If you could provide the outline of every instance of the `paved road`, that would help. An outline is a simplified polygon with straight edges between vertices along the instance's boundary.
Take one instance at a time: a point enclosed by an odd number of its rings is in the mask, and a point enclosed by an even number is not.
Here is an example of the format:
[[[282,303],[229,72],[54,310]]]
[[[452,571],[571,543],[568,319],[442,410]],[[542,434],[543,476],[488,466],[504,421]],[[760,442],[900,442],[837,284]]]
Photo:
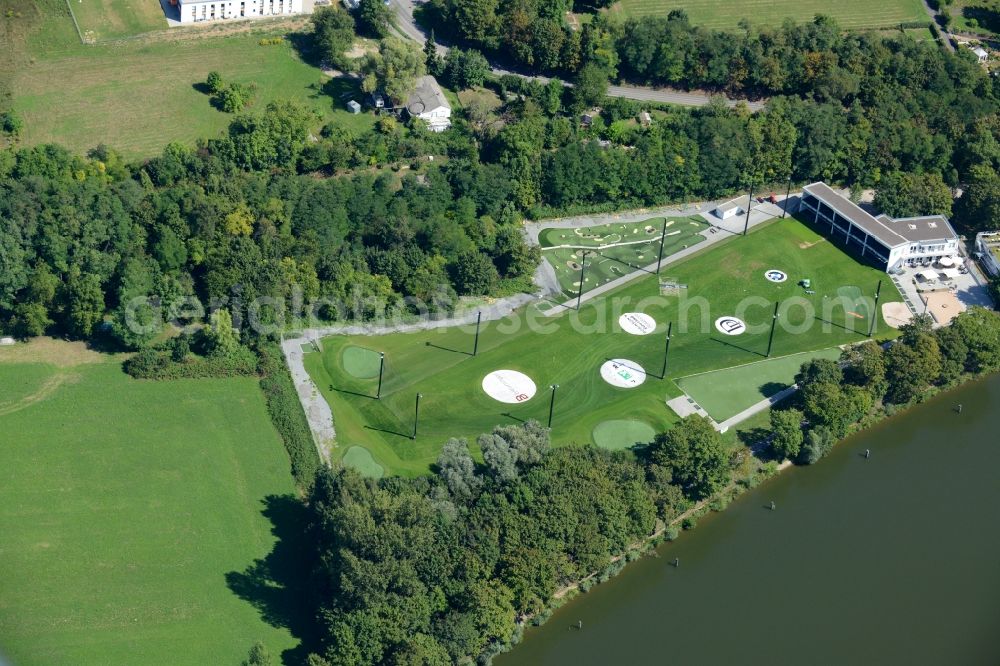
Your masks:
[[[658,89],[636,86],[617,86],[613,85],[608,87],[607,96],[693,107],[707,106],[715,95],[704,91],[680,91],[668,89]],[[390,0],[390,5],[395,14],[395,30],[400,36],[413,40],[422,45],[426,43],[427,35],[413,18],[414,0]],[[499,67],[491,63],[491,71],[497,75],[508,74],[547,83],[550,77],[524,74]],[[762,101],[746,102],[751,111],[758,111],[764,108],[766,102]],[[449,48],[439,43],[437,47],[438,55],[445,56]],[[734,107],[742,101],[728,99],[723,96],[728,106]]]

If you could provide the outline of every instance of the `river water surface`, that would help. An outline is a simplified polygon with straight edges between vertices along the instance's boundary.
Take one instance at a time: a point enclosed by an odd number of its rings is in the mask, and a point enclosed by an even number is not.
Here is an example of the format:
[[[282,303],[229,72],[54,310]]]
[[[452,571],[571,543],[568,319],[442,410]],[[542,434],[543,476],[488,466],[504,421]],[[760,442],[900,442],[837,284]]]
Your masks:
[[[828,457],[812,467],[791,469],[741,497],[722,513],[704,517],[695,530],[658,549],[659,558],[648,557],[629,565],[622,574],[561,608],[542,628],[527,630],[523,644],[494,662],[499,666],[534,664],[575,666],[622,664],[1000,664],[1000,377],[992,377],[936,398],[838,445]]]

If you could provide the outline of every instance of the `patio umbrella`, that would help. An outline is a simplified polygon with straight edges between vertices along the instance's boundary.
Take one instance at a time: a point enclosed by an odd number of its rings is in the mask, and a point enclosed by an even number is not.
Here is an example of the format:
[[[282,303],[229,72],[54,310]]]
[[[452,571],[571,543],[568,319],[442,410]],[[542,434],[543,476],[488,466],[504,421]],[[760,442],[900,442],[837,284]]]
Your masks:
[[[948,256],[940,259],[938,263],[944,267],[951,267],[955,265],[955,261],[953,257]]]

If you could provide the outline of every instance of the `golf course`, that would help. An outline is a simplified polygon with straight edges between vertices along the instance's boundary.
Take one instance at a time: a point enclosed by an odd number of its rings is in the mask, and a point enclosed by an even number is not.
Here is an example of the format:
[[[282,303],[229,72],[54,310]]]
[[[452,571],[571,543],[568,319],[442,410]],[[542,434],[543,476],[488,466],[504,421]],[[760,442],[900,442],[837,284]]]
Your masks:
[[[870,312],[861,301],[843,294],[872,295],[884,273],[855,261],[792,217],[761,225],[745,237],[732,237],[669,266],[670,274],[689,286],[678,295],[661,296],[656,275],[645,275],[601,297],[584,301],[580,311],[565,309],[542,314],[533,305],[482,326],[475,356],[475,325],[372,336],[330,336],[322,340],[322,350],[305,354],[305,367],[332,408],[337,434],[335,455],[373,476],[425,474],[449,436],[467,436],[476,456],[474,437],[498,424],[535,419],[546,425],[552,405],[552,440],[557,446],[594,444],[621,449],[647,440],[679,419],[664,403],[687,387],[720,420],[787,387],[801,363],[813,356],[836,357],[839,346],[867,339]],[[652,320],[656,330],[627,332],[620,321],[625,313],[641,313]],[[712,323],[728,316],[742,317],[746,330],[737,335],[724,333]],[[775,301],[781,303],[770,359],[767,354]],[[673,323],[666,376],[662,377],[668,321]],[[886,280],[881,293],[883,301],[900,300],[895,288]],[[511,399],[491,397],[484,388],[509,387]],[[775,269],[788,277],[778,283],[764,275]],[[728,371],[704,381],[692,376],[713,371]],[[892,331],[879,320],[874,335],[890,335]],[[380,353],[385,355],[379,399],[379,388]],[[808,278],[809,289],[798,283]]]

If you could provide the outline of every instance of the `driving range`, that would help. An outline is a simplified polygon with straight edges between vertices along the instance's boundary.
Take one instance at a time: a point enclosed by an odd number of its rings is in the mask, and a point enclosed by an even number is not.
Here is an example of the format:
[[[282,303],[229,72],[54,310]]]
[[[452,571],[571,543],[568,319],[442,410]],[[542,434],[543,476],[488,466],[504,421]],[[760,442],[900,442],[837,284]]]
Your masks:
[[[884,273],[859,263],[791,217],[761,225],[744,238],[734,236],[670,266],[669,272],[688,287],[674,296],[661,296],[658,276],[648,274],[584,303],[579,311],[565,308],[543,315],[533,305],[482,326],[477,355],[473,356],[475,325],[372,336],[331,336],[323,339],[321,352],[306,353],[305,366],[332,408],[337,431],[336,457],[348,454],[346,463],[360,463],[372,474],[418,475],[427,471],[450,436],[467,436],[474,454],[480,455],[473,438],[497,424],[535,419],[546,425],[555,384],[552,436],[555,445],[596,445],[624,449],[670,426],[678,418],[664,402],[680,395],[685,384],[720,417],[760,400],[789,383],[800,363],[814,355],[830,357],[840,345],[866,340],[870,320],[859,318],[857,294],[873,294]],[[775,328],[771,359],[766,358],[775,301],[781,302],[781,325]],[[666,378],[661,378],[668,321],[674,323]],[[376,396],[378,353],[386,354],[381,399]],[[881,296],[884,301],[900,300],[892,283],[884,279]],[[718,320],[736,318],[744,325],[742,330],[718,329]],[[777,283],[764,275],[775,269],[788,277]],[[414,438],[416,394],[420,394],[418,429]],[[733,369],[700,381],[696,374]],[[891,334],[881,320],[875,334]],[[358,447],[371,454],[362,459]],[[656,328],[644,329],[650,319]]]

